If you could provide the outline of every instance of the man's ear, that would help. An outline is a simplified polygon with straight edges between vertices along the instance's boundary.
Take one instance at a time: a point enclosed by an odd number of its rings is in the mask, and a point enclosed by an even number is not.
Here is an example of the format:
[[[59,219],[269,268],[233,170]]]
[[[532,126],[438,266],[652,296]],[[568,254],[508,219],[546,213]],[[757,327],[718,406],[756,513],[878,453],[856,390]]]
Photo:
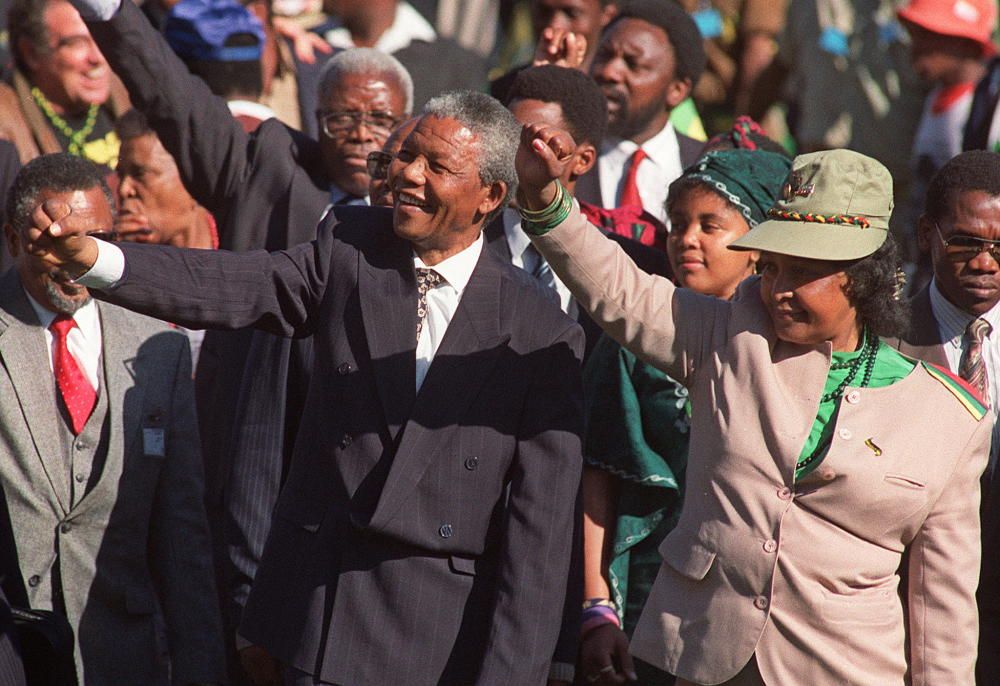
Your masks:
[[[667,107],[671,110],[679,105],[690,95],[693,85],[690,78],[674,78],[668,86],[665,99]]]
[[[486,192],[477,209],[478,213],[482,216],[487,216],[499,207],[503,202],[507,195],[507,184],[502,181],[496,181],[488,187]]]
[[[575,153],[575,157],[571,171],[571,179],[574,181],[588,172],[593,168],[596,163],[598,156],[597,151],[594,145],[590,143],[582,143],[577,146]]]
[[[934,221],[927,214],[922,214],[919,218],[917,224],[917,242],[920,253],[929,253],[931,249],[931,244],[934,237],[933,234],[935,230]]]
[[[21,246],[19,233],[9,222],[5,222],[3,227],[8,249],[12,257],[17,258],[20,252]]]

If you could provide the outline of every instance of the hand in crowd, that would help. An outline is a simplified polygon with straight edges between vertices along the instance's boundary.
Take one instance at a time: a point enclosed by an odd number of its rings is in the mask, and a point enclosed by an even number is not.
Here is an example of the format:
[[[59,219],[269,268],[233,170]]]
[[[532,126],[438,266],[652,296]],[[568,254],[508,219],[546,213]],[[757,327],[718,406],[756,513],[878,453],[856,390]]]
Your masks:
[[[75,278],[89,270],[96,260],[98,252],[96,241],[88,236],[82,225],[87,220],[64,202],[56,200],[46,200],[33,210],[31,217],[31,225],[28,229],[25,249],[28,253],[40,258],[49,266],[62,272],[69,278]]]
[[[116,216],[114,229],[118,239],[125,240],[134,240],[141,241],[148,240],[154,233],[150,227],[148,216],[141,212],[135,212],[123,207]]]
[[[543,209],[551,203],[556,195],[557,186],[554,182],[564,176],[573,160],[576,145],[570,134],[563,130],[542,124],[525,124],[522,129],[520,144],[516,154],[515,164],[519,181],[517,193],[518,204],[522,207],[533,210]]]
[[[280,664],[263,647],[256,645],[251,645],[239,650],[239,657],[241,665],[254,686],[281,686],[282,682]]]
[[[633,661],[628,649],[628,637],[620,628],[612,624],[606,624],[589,631],[582,640],[580,662],[585,682],[604,686],[608,686],[638,681]]]
[[[587,47],[587,41],[585,36],[564,29],[548,27],[543,30],[538,42],[533,60],[533,66],[551,65],[570,68],[580,68],[586,55]]]
[[[316,52],[327,54],[331,53],[333,48],[327,41],[320,36],[307,30],[300,24],[292,20],[281,17],[273,17],[273,24],[275,31],[282,36],[292,42],[293,50],[297,59],[301,62],[307,64],[313,64],[316,60]]]

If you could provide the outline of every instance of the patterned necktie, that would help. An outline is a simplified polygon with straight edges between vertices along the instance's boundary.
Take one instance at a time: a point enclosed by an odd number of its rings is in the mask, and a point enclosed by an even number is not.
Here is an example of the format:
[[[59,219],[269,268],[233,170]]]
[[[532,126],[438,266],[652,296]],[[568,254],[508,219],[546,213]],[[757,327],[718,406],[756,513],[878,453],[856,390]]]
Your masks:
[[[427,306],[426,297],[429,290],[435,287],[443,281],[443,277],[433,269],[429,268],[421,268],[419,267],[415,269],[419,296],[418,299],[417,311],[418,319],[416,329],[416,338],[417,344],[419,344],[423,323],[426,317],[427,311]]]
[[[58,388],[71,421],[73,433],[77,435],[82,431],[96,404],[96,392],[82,372],[76,360],[68,349],[67,336],[76,324],[72,317],[65,315],[58,315],[48,327],[53,334],[55,343],[55,351],[53,357],[53,366]]]
[[[964,351],[959,366],[959,373],[961,377],[978,390],[987,403],[989,403],[989,380],[985,360],[983,356],[983,339],[991,333],[992,327],[990,323],[984,319],[978,318],[969,323],[963,338],[963,347]]]
[[[622,207],[626,206],[643,207],[642,201],[637,184],[637,174],[640,164],[649,156],[642,148],[638,148],[632,155],[630,159],[630,164],[620,198],[619,206]]]

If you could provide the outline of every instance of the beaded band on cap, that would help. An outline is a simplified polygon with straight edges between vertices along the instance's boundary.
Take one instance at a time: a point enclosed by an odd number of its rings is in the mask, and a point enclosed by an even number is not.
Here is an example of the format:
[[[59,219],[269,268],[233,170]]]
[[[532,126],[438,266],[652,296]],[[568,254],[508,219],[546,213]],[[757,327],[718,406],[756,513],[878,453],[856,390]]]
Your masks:
[[[811,222],[825,224],[836,224],[858,226],[862,229],[869,228],[871,225],[868,219],[862,216],[855,216],[839,214],[831,215],[824,215],[813,213],[802,213],[786,210],[781,210],[777,208],[772,208],[768,210],[768,216],[780,220],[807,222]]]

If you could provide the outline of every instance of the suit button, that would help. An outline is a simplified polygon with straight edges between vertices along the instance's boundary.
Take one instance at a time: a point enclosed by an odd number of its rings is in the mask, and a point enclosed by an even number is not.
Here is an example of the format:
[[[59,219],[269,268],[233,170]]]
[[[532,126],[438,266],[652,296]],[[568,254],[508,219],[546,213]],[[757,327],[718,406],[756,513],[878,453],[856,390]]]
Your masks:
[[[78,451],[83,451],[87,449],[88,447],[85,443],[81,442],[79,442],[75,445],[75,449]]]
[[[343,449],[350,447],[353,442],[353,438],[349,434],[345,434],[342,438],[339,444],[340,448]]]
[[[36,587],[40,584],[41,580],[40,576],[37,575],[33,575],[29,578],[28,583],[30,587]]]
[[[783,500],[789,500],[792,496],[792,492],[790,488],[786,487],[781,487],[777,492],[778,497]]]
[[[844,440],[850,440],[853,435],[849,429],[845,428],[841,428],[838,433],[840,437]]]
[[[86,480],[86,476],[81,473],[79,473],[75,475],[75,479],[78,483],[82,483]]]
[[[453,529],[452,525],[446,523],[440,526],[439,531],[439,535],[443,538],[450,538],[453,534]]]
[[[768,540],[764,542],[763,547],[764,551],[768,553],[773,553],[777,550],[778,546],[776,540]]]
[[[845,397],[846,401],[851,404],[857,404],[861,398],[861,393],[857,390],[851,390]]]
[[[349,363],[342,363],[337,369],[338,374],[343,376],[348,374],[354,370],[353,366]]]
[[[474,456],[465,459],[464,465],[467,470],[474,471],[478,468],[478,457]]]
[[[65,533],[69,533],[72,529],[72,525],[68,522],[65,522],[60,525],[60,531],[65,534]]]
[[[762,610],[767,610],[769,603],[768,598],[764,596],[758,596],[754,601],[754,605],[757,609]]]

